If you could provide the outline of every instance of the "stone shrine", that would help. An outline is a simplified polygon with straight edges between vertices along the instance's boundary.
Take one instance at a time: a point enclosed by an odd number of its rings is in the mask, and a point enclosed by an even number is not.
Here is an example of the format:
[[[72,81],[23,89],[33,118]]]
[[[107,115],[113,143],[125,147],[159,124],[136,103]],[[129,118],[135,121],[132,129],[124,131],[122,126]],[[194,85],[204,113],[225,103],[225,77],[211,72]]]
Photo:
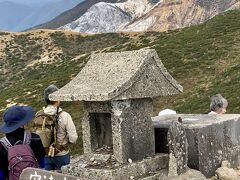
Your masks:
[[[21,175],[21,180],[37,180],[48,179],[79,180],[83,178],[94,180],[105,179],[120,180],[131,179],[152,180],[156,179],[163,180],[180,180],[184,179],[195,180],[204,180],[214,175],[216,170],[225,160],[229,161],[233,168],[240,165],[240,135],[239,131],[240,127],[240,114],[230,114],[220,115],[186,114],[164,115],[152,117],[153,106],[152,98],[159,96],[166,96],[176,94],[182,92],[182,88],[171,76],[166,70],[160,60],[155,50],[147,49],[142,49],[137,51],[129,51],[125,52],[93,54],[87,64],[74,79],[58,91],[50,95],[52,100],[69,101],[83,101],[85,111],[82,122],[83,136],[84,155],[79,156],[72,159],[70,165],[62,167],[62,174],[39,169],[27,168]],[[216,174],[221,174],[219,168]]]
[[[65,169],[65,172],[77,176],[92,179],[121,179],[125,178],[147,176],[153,172],[159,171],[168,167],[168,154],[155,154],[154,129],[152,125],[152,121],[153,103],[152,98],[160,96],[165,96],[177,94],[182,92],[182,88],[172,77],[167,71],[161,62],[155,50],[149,49],[140,49],[142,50],[121,52],[93,54],[87,64],[73,80],[56,92],[49,96],[52,100],[67,101],[83,101],[85,112],[82,122],[84,154],[78,169],[74,174],[70,169]]]

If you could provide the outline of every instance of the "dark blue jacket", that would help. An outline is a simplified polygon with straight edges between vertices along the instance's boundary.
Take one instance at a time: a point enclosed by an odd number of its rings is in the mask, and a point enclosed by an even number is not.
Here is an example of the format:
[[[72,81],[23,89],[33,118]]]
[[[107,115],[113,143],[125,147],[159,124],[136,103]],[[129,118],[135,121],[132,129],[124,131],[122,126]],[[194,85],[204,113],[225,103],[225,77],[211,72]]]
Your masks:
[[[42,142],[40,138],[37,134],[33,133],[31,133],[31,141],[30,146],[32,149],[36,159],[38,160],[40,167],[44,167],[44,162],[45,150],[43,146]],[[8,155],[7,151],[1,143],[0,144],[0,180],[3,180],[8,179]],[[20,140],[23,142],[24,136],[24,129],[22,128],[20,128],[10,133],[6,134],[7,139],[8,139],[11,144],[15,144],[16,142]]]

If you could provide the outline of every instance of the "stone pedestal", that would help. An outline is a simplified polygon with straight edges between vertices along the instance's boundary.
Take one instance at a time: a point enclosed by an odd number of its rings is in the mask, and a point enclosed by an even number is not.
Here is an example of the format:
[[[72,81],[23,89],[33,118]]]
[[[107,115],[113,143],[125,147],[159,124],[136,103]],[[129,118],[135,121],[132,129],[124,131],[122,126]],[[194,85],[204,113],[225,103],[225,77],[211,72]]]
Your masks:
[[[169,160],[169,156],[166,154],[157,154],[156,156],[147,158],[140,161],[130,162],[123,164],[114,164],[110,166],[101,167],[101,165],[96,164],[96,166],[93,165],[89,166],[90,161],[88,158],[84,157],[80,158],[74,162],[73,162],[69,165],[63,167],[62,169],[63,173],[64,173],[78,177],[87,178],[93,180],[107,180],[112,179],[110,180],[137,179],[144,179],[150,176],[152,176],[153,178],[149,178],[152,180],[154,179],[154,174],[158,174],[160,170],[160,172],[163,176],[167,177],[167,172]]]

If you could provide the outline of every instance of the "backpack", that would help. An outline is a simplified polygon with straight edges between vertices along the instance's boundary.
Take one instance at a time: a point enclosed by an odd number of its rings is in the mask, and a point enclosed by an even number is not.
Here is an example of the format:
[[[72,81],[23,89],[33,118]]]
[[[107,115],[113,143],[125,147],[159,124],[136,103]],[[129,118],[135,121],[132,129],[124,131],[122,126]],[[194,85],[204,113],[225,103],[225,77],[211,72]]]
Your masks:
[[[56,115],[51,115],[45,114],[42,110],[38,112],[37,112],[33,121],[34,123],[34,125],[33,132],[39,135],[42,142],[43,146],[45,149],[47,156],[49,153],[49,152],[51,145],[56,144],[57,138],[57,127],[59,115],[58,110],[57,111]]]
[[[8,153],[8,164],[9,176],[9,180],[19,180],[20,175],[25,168],[30,167],[37,168],[39,167],[38,163],[30,146],[31,138],[31,133],[25,132],[24,133],[24,138],[23,143],[22,141],[18,141],[13,145],[10,143],[6,137],[1,138],[0,141],[7,151]],[[22,142],[22,144],[17,144],[21,142]]]

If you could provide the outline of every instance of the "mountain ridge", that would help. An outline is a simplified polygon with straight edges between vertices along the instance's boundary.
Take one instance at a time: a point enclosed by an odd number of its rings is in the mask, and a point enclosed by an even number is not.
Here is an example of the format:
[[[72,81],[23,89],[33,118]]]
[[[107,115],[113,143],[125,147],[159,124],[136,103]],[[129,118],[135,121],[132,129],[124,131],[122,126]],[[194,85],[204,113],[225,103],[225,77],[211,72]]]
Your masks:
[[[70,31],[76,31],[84,33],[95,33],[118,32],[127,32],[154,31],[164,31],[187,27],[193,25],[199,24],[204,22],[210,19],[219,14],[231,9],[240,8],[240,2],[237,0],[216,0],[212,1],[208,0],[176,0],[172,1],[168,0],[156,0],[152,1],[148,0],[141,0],[141,6],[136,1],[132,0],[126,0],[122,2],[112,1],[105,1],[109,6],[103,7],[101,11],[94,7],[101,1],[95,0],[91,0],[90,3],[85,2],[85,4],[88,4],[88,9],[86,8],[79,14],[73,18],[71,22],[64,22],[68,23],[60,26],[54,26],[54,28],[58,28]],[[102,25],[98,23],[100,20],[98,16],[114,16],[121,12],[115,11],[108,11],[104,8],[108,8],[111,3],[120,8],[120,11],[124,11],[130,15],[128,23],[121,23],[121,19],[115,24],[111,23],[103,25],[109,30],[108,32],[105,28],[96,32],[97,27]],[[40,26],[40,28],[52,28],[52,26],[44,25]],[[52,24],[58,24],[57,17],[55,20],[51,21]],[[90,28],[82,28],[81,25],[86,24],[84,25]],[[81,4],[79,4],[77,8],[81,8]],[[96,15],[93,18],[90,14]],[[79,23],[79,27],[75,26]],[[103,10],[106,14],[103,15]],[[70,13],[71,9],[67,12]],[[105,21],[102,18],[101,21]],[[89,16],[88,18],[87,13]]]
[[[88,0],[80,3],[71,9],[67,11],[66,11],[52,19],[51,21],[41,24],[31,28],[29,29],[55,29],[59,28],[59,27],[71,22],[75,20],[82,15],[93,5],[98,2],[115,2],[115,0]]]

